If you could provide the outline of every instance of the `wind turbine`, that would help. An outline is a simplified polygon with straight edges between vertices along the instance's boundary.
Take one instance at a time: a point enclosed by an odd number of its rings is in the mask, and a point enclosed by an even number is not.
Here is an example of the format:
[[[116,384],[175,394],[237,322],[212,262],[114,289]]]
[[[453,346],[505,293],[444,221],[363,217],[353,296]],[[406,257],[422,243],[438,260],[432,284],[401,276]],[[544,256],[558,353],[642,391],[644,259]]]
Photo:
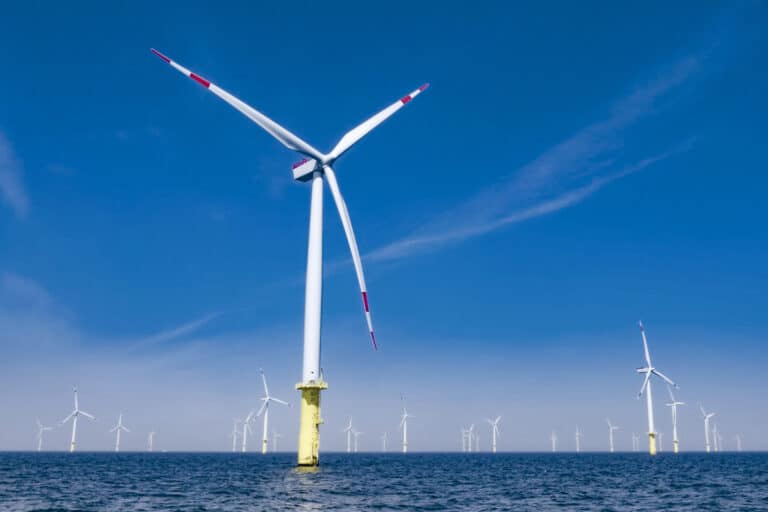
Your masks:
[[[633,431],[632,436],[632,440],[633,452],[638,452],[639,450],[639,436],[635,433]]]
[[[467,433],[468,445],[468,452],[472,453],[473,449],[473,444],[475,436],[474,430],[475,426],[474,424],[471,424],[469,428]]]
[[[156,434],[156,432],[154,431],[150,431],[148,435],[147,444],[148,442],[148,451],[153,453],[154,449],[154,438]]]
[[[204,78],[194,73],[152,48],[154,54],[180,72],[204,87],[242,113],[288,148],[301,154],[304,158],[293,166],[293,179],[304,182],[311,181],[310,219],[305,297],[304,344],[302,382],[296,386],[302,392],[302,401],[298,453],[298,465],[303,466],[317,466],[319,458],[320,391],[328,387],[320,372],[320,342],[322,299],[323,181],[325,177],[337,207],[350,249],[362,297],[362,301],[372,343],[376,347],[361,259],[347,206],[342,195],[332,166],[347,150],[427,88],[428,84],[423,85],[365,121],[345,134],[328,154],[323,154],[306,142],[266,116]]]
[[[242,454],[247,452],[247,442],[248,434],[253,432],[251,426],[255,418],[256,411],[250,411],[244,420],[243,423],[242,441],[241,450]]]
[[[657,376],[676,388],[678,387],[674,382],[659,371],[652,365],[646,337],[645,331],[642,322],[638,322],[642,338],[646,363],[646,367],[637,369],[637,373],[645,373],[645,378],[639,393],[638,394],[638,400],[643,393],[647,388],[646,397],[647,401],[648,421],[649,429],[648,433],[649,437],[649,451],[650,455],[656,455],[656,436],[653,413],[653,407],[651,387],[651,375]]]
[[[123,431],[130,434],[130,430],[122,424],[122,412],[120,412],[118,422],[116,426],[112,428],[109,433],[116,432],[116,437],[115,452],[120,452],[120,444],[121,432]]]
[[[354,436],[354,453],[357,453],[358,451],[359,436],[363,433],[361,432],[353,429],[352,433]]]
[[[741,452],[742,450],[742,442],[741,437],[738,433],[735,437],[737,452]]]
[[[557,436],[554,430],[553,430],[550,437],[551,441],[551,449],[552,453],[555,453],[557,448]]]
[[[401,416],[400,429],[402,429],[403,434],[402,439],[402,452],[406,454],[408,449],[407,432],[407,422],[408,418],[413,416],[408,414],[406,409],[404,397],[401,397],[402,405],[402,412]]]
[[[610,453],[614,453],[614,432],[619,429],[619,427],[614,425],[611,423],[610,419],[606,419],[609,429],[609,445]]]
[[[709,420],[717,413],[706,413],[702,405],[699,403],[700,410],[702,414],[704,420],[705,440],[705,449],[706,453],[710,453],[711,449],[710,442],[710,433]]]
[[[70,447],[70,452],[74,452],[76,447],[76,442],[77,422],[80,415],[81,415],[91,420],[95,420],[94,416],[86,412],[79,409],[78,400],[78,391],[76,385],[74,388],[74,410],[64,419],[59,423],[62,425],[72,419],[72,431]]]
[[[388,434],[386,431],[382,434],[381,438],[382,444],[382,452],[387,452],[387,444]]]
[[[670,398],[670,402],[665,405],[671,408],[672,419],[673,433],[673,453],[679,453],[679,443],[677,425],[677,407],[681,405],[685,405],[685,403],[676,400],[672,391],[671,387],[667,386]]]
[[[51,431],[55,427],[45,426],[41,423],[39,419],[37,419],[36,422],[38,430],[36,435],[37,443],[37,451],[40,452],[42,447],[43,435],[45,431]]]
[[[476,433],[475,436],[475,451],[478,452],[480,451],[479,444],[480,446],[480,437],[478,433]]]
[[[238,438],[239,432],[238,428],[239,420],[235,418],[233,418],[233,430],[231,434],[230,435],[232,439],[232,452],[235,453],[236,451],[237,440]]]
[[[581,449],[581,440],[582,434],[577,424],[576,429],[575,435],[576,449],[576,453],[580,453]]]
[[[274,397],[269,394],[266,379],[263,370],[260,370],[264,386],[265,396],[260,399],[264,402],[257,414],[259,417],[263,412],[263,427],[262,450],[262,454],[266,454],[268,446],[268,426],[269,404],[273,402],[283,405],[290,406],[287,402]]]
[[[497,416],[495,420],[488,419],[486,420],[491,427],[492,435],[492,453],[497,453],[497,436],[499,433],[498,425],[502,416]]]
[[[273,452],[277,452],[278,450],[278,439],[283,435],[273,430],[272,434],[273,448]]]
[[[714,450],[716,453],[720,451],[720,441],[721,437],[718,430],[717,425],[718,424],[714,424],[712,428],[712,432],[714,444]]]
[[[343,429],[344,430],[342,432],[346,433],[347,449],[347,453],[351,453],[352,449],[351,439],[353,431],[352,422],[352,420],[350,416],[347,426]]]
[[[663,450],[663,432],[658,432],[657,434],[659,441],[658,447],[658,451],[660,454]]]

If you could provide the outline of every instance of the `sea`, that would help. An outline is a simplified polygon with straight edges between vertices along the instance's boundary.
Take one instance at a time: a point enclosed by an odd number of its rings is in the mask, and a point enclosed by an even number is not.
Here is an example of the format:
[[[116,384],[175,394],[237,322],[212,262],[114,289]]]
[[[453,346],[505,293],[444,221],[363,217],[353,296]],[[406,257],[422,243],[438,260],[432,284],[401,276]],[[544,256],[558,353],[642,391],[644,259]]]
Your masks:
[[[352,454],[322,453],[320,467],[313,471],[295,468],[295,454],[133,453],[8,453],[0,453],[0,511],[454,511],[768,511],[768,453],[660,454],[654,458],[641,453],[606,453],[556,454],[548,453],[448,454],[429,453],[389,454],[358,453]]]

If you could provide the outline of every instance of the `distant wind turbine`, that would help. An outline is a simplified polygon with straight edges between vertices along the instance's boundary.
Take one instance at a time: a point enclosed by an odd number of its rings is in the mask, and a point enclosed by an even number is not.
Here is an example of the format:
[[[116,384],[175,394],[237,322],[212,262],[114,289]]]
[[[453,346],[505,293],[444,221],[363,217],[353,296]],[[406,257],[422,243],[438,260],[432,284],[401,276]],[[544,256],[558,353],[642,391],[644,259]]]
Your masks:
[[[232,441],[232,452],[235,453],[236,451],[237,442],[239,434],[238,425],[241,422],[237,419],[233,417],[233,429],[231,434],[230,434]]]
[[[351,453],[352,449],[352,442],[351,442],[353,430],[351,417],[350,417],[347,425],[342,432],[346,433],[346,445],[347,443],[346,449],[347,453]]]
[[[256,415],[256,411],[250,411],[246,417],[243,422],[242,441],[241,450],[242,454],[247,452],[247,442],[248,434],[253,432],[252,429],[252,424],[254,420]]]
[[[741,452],[742,450],[742,442],[741,437],[738,433],[735,437],[737,452]]]
[[[263,426],[262,449],[262,454],[267,453],[268,445],[268,424],[269,406],[271,402],[274,402],[283,405],[289,406],[289,403],[270,395],[268,390],[267,383],[263,370],[260,370],[264,387],[265,396],[261,398],[263,403],[257,414],[257,416],[263,415]]]
[[[273,448],[272,446],[273,452],[277,452],[278,450],[278,439],[283,435],[277,432],[278,431],[273,430],[272,434]]]
[[[402,431],[402,452],[406,454],[408,450],[407,431],[407,421],[409,417],[412,417],[407,411],[405,403],[405,400],[401,395],[402,409],[400,428]]]
[[[39,419],[36,420],[37,428],[37,432],[36,436],[37,442],[37,451],[40,452],[42,447],[43,438],[44,432],[53,430],[54,427],[45,426],[41,423]]]
[[[497,416],[494,420],[488,419],[486,420],[491,427],[492,437],[492,453],[497,453],[497,437],[499,433],[499,429],[498,427],[501,417],[502,416]]]
[[[680,401],[676,400],[671,388],[672,387],[667,386],[670,398],[670,402],[665,405],[671,408],[672,419],[673,433],[673,453],[679,453],[679,443],[677,425],[677,421],[678,417],[677,412],[677,407],[681,405],[685,405],[685,403]]]
[[[609,449],[610,453],[614,453],[614,432],[619,429],[619,427],[612,424],[610,420],[611,419],[606,419],[608,427],[609,427]]]
[[[74,388],[74,410],[64,419],[60,422],[60,426],[66,423],[72,418],[72,431],[70,447],[70,453],[75,451],[76,445],[76,440],[77,424],[79,416],[81,415],[91,420],[97,419],[92,415],[79,409],[78,398],[78,390],[76,386]]]
[[[581,440],[582,434],[577,424],[576,428],[575,437],[576,449],[576,453],[580,453],[581,449]]]
[[[382,444],[382,452],[387,452],[387,444],[388,434],[386,431],[382,434],[381,438]]]
[[[714,450],[716,453],[720,451],[720,441],[721,437],[718,430],[717,425],[718,424],[714,424],[712,428],[712,432],[713,440]]]
[[[633,452],[638,452],[639,450],[639,436],[635,433],[633,431],[632,436],[632,440]]]
[[[122,413],[120,411],[117,425],[116,425],[108,432],[116,432],[115,452],[120,452],[120,446],[121,432],[130,433],[130,430],[122,424]]]
[[[663,450],[663,432],[659,432],[657,433],[659,441],[658,446],[658,451],[660,454]]]
[[[649,451],[650,455],[656,455],[656,436],[654,422],[652,397],[651,388],[651,376],[655,375],[674,387],[678,387],[674,382],[659,371],[652,365],[645,332],[642,322],[638,322],[641,333],[646,363],[646,367],[637,369],[637,373],[645,373],[645,378],[639,393],[638,398],[646,391],[648,419]]]
[[[551,450],[554,454],[557,450],[557,436],[554,430],[553,430],[550,437],[551,443]]]
[[[466,452],[468,451],[467,447],[468,443],[469,430],[461,428],[460,430],[461,436],[461,438],[462,452]]]
[[[354,453],[358,453],[359,437],[362,433],[362,432],[355,430],[354,429],[352,433],[354,436]]]
[[[710,426],[709,428],[710,419],[717,413],[707,413],[701,404],[698,404],[703,417],[704,422],[705,438],[705,449],[706,453],[710,453],[711,449],[710,442]]]
[[[473,450],[473,442],[474,444],[475,435],[474,431],[475,425],[471,424],[468,430],[468,452],[472,452]]]
[[[148,435],[147,444],[148,442],[148,451],[153,453],[154,449],[154,440],[156,433],[155,431],[150,431]]]

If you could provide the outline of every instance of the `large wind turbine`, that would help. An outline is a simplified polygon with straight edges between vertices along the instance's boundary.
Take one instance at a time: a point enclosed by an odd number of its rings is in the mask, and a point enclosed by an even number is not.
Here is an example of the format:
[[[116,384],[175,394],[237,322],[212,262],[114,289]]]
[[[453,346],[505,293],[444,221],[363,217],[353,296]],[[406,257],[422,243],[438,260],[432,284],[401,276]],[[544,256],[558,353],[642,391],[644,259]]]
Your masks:
[[[346,435],[346,449],[347,453],[351,453],[352,447],[351,441],[353,430],[351,417],[350,416],[347,426],[342,430]]]
[[[61,426],[71,419],[72,419],[72,431],[70,447],[70,452],[74,452],[76,447],[76,442],[77,422],[80,415],[81,415],[91,420],[95,420],[94,416],[86,412],[79,409],[78,398],[78,391],[76,385],[74,388],[74,410],[64,419],[60,422]]]
[[[646,363],[646,367],[637,369],[637,373],[645,373],[645,378],[639,393],[638,394],[638,400],[645,390],[646,392],[648,419],[649,451],[650,455],[655,455],[657,450],[656,445],[656,435],[654,423],[652,395],[651,388],[651,375],[655,375],[667,382],[669,384],[677,388],[678,386],[670,379],[653,367],[648,347],[645,331],[642,322],[638,322],[642,338]]]
[[[402,404],[402,408],[401,421],[399,426],[402,431],[402,452],[406,454],[408,450],[407,431],[407,421],[409,417],[412,417],[407,411],[404,398],[401,397]]]
[[[494,420],[489,419],[485,420],[490,424],[492,435],[492,452],[495,453],[497,452],[497,435],[499,434],[499,430],[498,426],[501,418],[501,416],[497,416]]]
[[[551,442],[551,449],[552,453],[556,453],[557,443],[557,436],[554,430],[551,433],[551,438],[550,436]]]
[[[705,450],[708,454],[711,450],[710,441],[710,433],[709,420],[717,413],[707,413],[701,404],[699,404],[700,408],[703,418],[704,422],[705,438]]]
[[[130,430],[122,424],[122,413],[120,411],[117,425],[108,432],[116,432],[115,452],[120,452],[120,446],[121,432],[130,433]]]
[[[263,423],[262,454],[266,454],[268,445],[268,426],[269,404],[273,402],[284,405],[289,406],[288,402],[281,400],[270,395],[268,389],[266,379],[263,370],[260,370],[264,387],[265,396],[260,399],[264,402],[256,415],[259,416],[264,413]]]
[[[670,402],[665,404],[671,408],[672,419],[673,433],[673,453],[679,453],[679,443],[677,425],[677,407],[681,405],[685,405],[685,403],[676,400],[672,391],[671,387],[667,386],[670,398]]]
[[[606,421],[609,428],[609,447],[610,453],[614,453],[614,432],[619,429],[619,427],[612,424],[610,420],[607,417]]]
[[[36,435],[37,443],[37,451],[39,452],[41,451],[44,432],[53,430],[54,427],[45,426],[41,423],[39,419],[37,419],[36,422],[38,430]]]
[[[323,181],[325,177],[337,207],[350,249],[358,280],[371,341],[376,346],[362,264],[348,209],[339,189],[335,173],[332,167],[336,160],[366,135],[427,88],[428,84],[423,85],[346,133],[328,154],[322,153],[303,140],[258,111],[209,81],[185,68],[152,48],[154,54],[180,72],[204,87],[239,111],[266,131],[286,147],[301,154],[304,158],[293,166],[293,176],[296,181],[312,181],[311,194],[307,270],[305,294],[304,345],[302,382],[297,385],[302,394],[302,401],[298,453],[298,465],[303,466],[316,466],[319,460],[320,391],[328,387],[320,372],[320,346],[322,299]]]

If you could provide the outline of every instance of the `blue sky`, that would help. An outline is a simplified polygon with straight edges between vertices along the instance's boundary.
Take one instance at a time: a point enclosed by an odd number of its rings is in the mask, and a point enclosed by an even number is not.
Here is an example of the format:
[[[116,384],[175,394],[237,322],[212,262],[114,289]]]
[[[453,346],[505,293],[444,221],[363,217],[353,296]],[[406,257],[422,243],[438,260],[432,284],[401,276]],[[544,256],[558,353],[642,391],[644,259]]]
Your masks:
[[[84,427],[82,446],[97,449],[110,446],[104,430],[122,408],[138,434],[124,438],[124,447],[140,448],[150,427],[167,449],[226,449],[231,420],[256,406],[258,368],[265,367],[277,395],[295,401],[300,368],[309,187],[290,180],[290,167],[298,158],[227,105],[150,54],[153,46],[277,120],[322,151],[330,148],[346,130],[426,81],[433,86],[339,160],[336,169],[364,257],[380,353],[372,353],[341,225],[329,200],[326,212],[323,365],[331,387],[324,397],[323,449],[340,449],[348,414],[364,433],[360,446],[373,450],[382,431],[395,435],[400,393],[405,393],[415,418],[409,429],[414,450],[455,449],[459,427],[501,413],[504,450],[547,449],[549,430],[558,429],[565,449],[577,422],[585,432],[585,448],[606,448],[605,416],[623,427],[616,443],[629,449],[630,431],[645,432],[644,407],[636,400],[642,351],[636,321],[645,320],[656,365],[681,383],[680,397],[693,406],[681,412],[683,447],[698,448],[703,435],[695,403],[716,410],[726,437],[741,433],[747,447],[766,449],[765,354],[768,275],[766,143],[766,7],[755,1],[732,7],[694,2],[645,6],[481,3],[472,7],[405,3],[316,5],[312,3],[244,4],[20,4],[7,7],[0,28],[0,273],[0,403],[19,411],[0,431],[0,450],[30,447],[36,416],[50,423],[69,413],[71,385],[77,382],[101,423]],[[295,436],[297,410],[272,416],[289,444]],[[51,433],[52,448],[66,447],[66,431]],[[658,430],[671,430],[660,402]]]

